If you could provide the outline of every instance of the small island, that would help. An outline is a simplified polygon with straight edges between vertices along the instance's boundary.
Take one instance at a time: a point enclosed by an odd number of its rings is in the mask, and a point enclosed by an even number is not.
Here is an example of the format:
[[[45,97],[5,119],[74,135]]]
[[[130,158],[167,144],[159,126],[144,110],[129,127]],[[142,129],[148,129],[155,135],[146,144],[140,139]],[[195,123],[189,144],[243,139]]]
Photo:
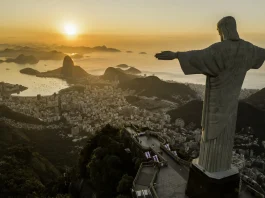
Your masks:
[[[20,73],[30,75],[35,75],[35,76],[39,74],[40,72],[34,69],[30,68],[23,68],[25,69],[21,69],[20,72]]]
[[[141,52],[138,54],[148,54],[145,52]]]
[[[126,53],[134,53],[131,51],[126,51]]]

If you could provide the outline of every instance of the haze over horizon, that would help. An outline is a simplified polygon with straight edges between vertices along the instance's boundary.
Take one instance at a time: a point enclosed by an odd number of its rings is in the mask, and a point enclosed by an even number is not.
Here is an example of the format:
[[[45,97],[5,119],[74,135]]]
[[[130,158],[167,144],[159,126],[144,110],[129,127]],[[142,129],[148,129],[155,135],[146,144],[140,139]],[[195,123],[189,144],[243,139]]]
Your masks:
[[[0,10],[0,43],[28,46],[39,44],[49,45],[49,50],[55,50],[53,44],[71,46],[87,46],[92,47],[105,45],[122,51],[122,53],[100,54],[84,54],[83,58],[75,61],[89,73],[96,75],[102,75],[106,68],[123,63],[134,66],[146,73],[158,75],[162,79],[205,84],[205,77],[201,75],[191,76],[184,76],[177,62],[157,61],[154,57],[155,53],[166,50],[177,51],[185,51],[204,48],[220,40],[216,26],[218,21],[223,17],[229,15],[234,16],[237,21],[238,31],[242,39],[247,40],[260,47],[265,47],[265,26],[261,25],[264,18],[262,9],[265,5],[264,1],[258,0],[254,4],[246,0],[241,1],[237,0],[231,2],[227,0],[220,2],[213,2],[209,0],[203,0],[199,2],[174,0],[148,0],[144,2],[139,0],[127,1],[118,0],[113,2],[105,0],[99,2],[90,0],[51,0],[47,1],[27,0],[23,1],[13,0],[2,0]],[[11,83],[27,82],[28,86],[32,85],[26,77],[16,72],[21,69],[21,65],[15,66],[9,63],[2,63],[2,72],[1,79]],[[243,86],[247,88],[265,88],[265,82],[262,77],[265,71],[264,67],[259,71],[250,71]],[[45,60],[41,60],[34,67],[41,71],[46,71],[61,66],[62,60],[52,62]],[[148,55],[139,55],[140,52],[146,52]],[[123,53],[130,50],[134,53]],[[0,50],[4,50],[7,46],[3,46]],[[66,54],[63,50],[58,50]]]
[[[230,197],[247,198],[265,195],[265,35],[264,16],[265,0],[221,0],[58,0],[0,0],[0,198],[11,197],[90,198],[136,198],[144,197],[167,198],[176,197],[217,198]],[[237,24],[237,33],[234,18]]]
[[[213,42],[218,42],[219,38],[216,28],[216,23],[224,16],[231,15],[236,18],[238,25],[238,30],[242,38],[248,40],[258,45],[265,46],[265,26],[260,25],[263,21],[264,17],[262,8],[265,6],[265,2],[260,0],[253,2],[245,0],[243,1],[236,0],[232,2],[227,0],[220,2],[213,2],[209,0],[204,0],[197,2],[192,1],[168,0],[164,1],[154,0],[148,0],[144,2],[139,0],[129,1],[123,1],[119,0],[112,2],[105,0],[99,2],[88,0],[77,0],[79,1],[61,0],[40,1],[32,0],[20,1],[12,0],[1,0],[0,17],[0,28],[2,29],[0,35],[0,43],[37,43],[92,46],[97,45],[105,45],[118,48],[139,49],[139,48],[150,49],[159,49],[163,47],[170,49],[177,48],[185,49],[187,47],[205,47]],[[64,31],[68,27],[68,34]]]

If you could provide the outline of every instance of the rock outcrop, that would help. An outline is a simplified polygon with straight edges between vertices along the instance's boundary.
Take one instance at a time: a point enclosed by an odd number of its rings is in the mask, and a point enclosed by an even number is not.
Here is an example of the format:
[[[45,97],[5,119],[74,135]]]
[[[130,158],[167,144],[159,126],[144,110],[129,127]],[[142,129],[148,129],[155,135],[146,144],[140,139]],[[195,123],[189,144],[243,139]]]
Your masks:
[[[184,84],[175,82],[176,83],[171,83],[164,81],[160,80],[158,77],[154,76],[149,76],[145,78],[136,78],[132,80],[125,82],[120,83],[118,86],[124,90],[130,89],[131,90],[135,90],[137,95],[141,96],[152,97],[158,97],[156,98],[167,100],[180,104],[186,103],[186,102],[197,98],[197,95],[195,91],[194,91],[188,86]]]
[[[63,64],[61,72],[64,77],[72,77],[73,73],[74,62],[73,61],[70,56],[65,56],[64,61],[63,59]]]
[[[81,78],[86,77],[89,75],[84,69],[79,66],[75,66],[73,61],[70,56],[65,56],[63,62],[63,66],[61,67],[50,71],[44,72],[37,74],[38,77],[51,77],[65,79],[73,80],[77,80]]]
[[[138,77],[130,74],[125,73],[123,70],[121,70],[123,69],[110,67],[106,69],[104,75],[101,77],[105,80],[114,81],[124,82],[135,78]]]

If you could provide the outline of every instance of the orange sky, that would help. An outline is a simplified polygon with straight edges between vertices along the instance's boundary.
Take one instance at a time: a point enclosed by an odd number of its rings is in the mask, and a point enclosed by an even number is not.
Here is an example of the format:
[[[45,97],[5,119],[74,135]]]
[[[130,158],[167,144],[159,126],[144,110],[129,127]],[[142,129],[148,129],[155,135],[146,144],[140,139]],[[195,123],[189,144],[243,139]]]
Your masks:
[[[185,1],[181,0],[130,0],[132,1],[118,0],[113,1],[109,0],[48,0],[1,0],[0,15],[0,43],[19,43],[38,42],[52,44],[77,45],[86,45],[90,46],[99,45],[106,45],[112,47],[132,49],[137,48],[152,49],[161,46],[171,49],[177,47],[200,47],[219,40],[216,28],[216,24],[223,16],[232,15],[237,19],[239,32],[242,37],[255,43],[265,46],[265,26],[262,25],[265,19],[264,10],[265,4],[265,0],[255,0],[255,2],[247,0],[225,0],[221,1],[203,0],[198,1],[190,0]],[[78,35],[74,38],[70,39],[64,35],[64,24],[72,23],[76,26]]]

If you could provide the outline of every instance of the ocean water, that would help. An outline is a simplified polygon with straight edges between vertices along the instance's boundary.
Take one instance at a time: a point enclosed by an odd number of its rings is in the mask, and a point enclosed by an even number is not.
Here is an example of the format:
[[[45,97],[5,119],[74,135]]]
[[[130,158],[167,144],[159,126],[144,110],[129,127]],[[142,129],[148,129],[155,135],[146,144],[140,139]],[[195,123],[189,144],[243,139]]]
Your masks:
[[[105,69],[109,67],[114,67],[119,64],[126,64],[130,66],[133,66],[142,71],[143,74],[150,75],[155,75],[165,80],[173,80],[179,82],[187,82],[199,84],[205,84],[205,75],[184,75],[180,67],[178,60],[168,61],[164,61],[158,60],[154,57],[154,53],[140,54],[137,52],[131,53],[121,52],[119,53],[93,53],[85,55],[83,59],[74,59],[75,65],[78,65],[85,69],[89,73],[95,75],[100,75],[104,74]],[[35,65],[20,65],[13,63],[4,63],[0,64],[0,81],[2,81],[14,84],[20,84],[29,88],[27,90],[22,92],[18,95],[25,96],[35,96],[38,94],[45,95],[49,95],[69,86],[65,81],[59,79],[49,78],[40,78],[19,73],[19,70],[28,67],[30,67],[39,71],[46,71],[55,69],[62,66],[62,60],[58,61],[39,61],[39,63]],[[242,88],[260,89],[265,87],[265,65],[258,70],[251,70],[248,72]]]

